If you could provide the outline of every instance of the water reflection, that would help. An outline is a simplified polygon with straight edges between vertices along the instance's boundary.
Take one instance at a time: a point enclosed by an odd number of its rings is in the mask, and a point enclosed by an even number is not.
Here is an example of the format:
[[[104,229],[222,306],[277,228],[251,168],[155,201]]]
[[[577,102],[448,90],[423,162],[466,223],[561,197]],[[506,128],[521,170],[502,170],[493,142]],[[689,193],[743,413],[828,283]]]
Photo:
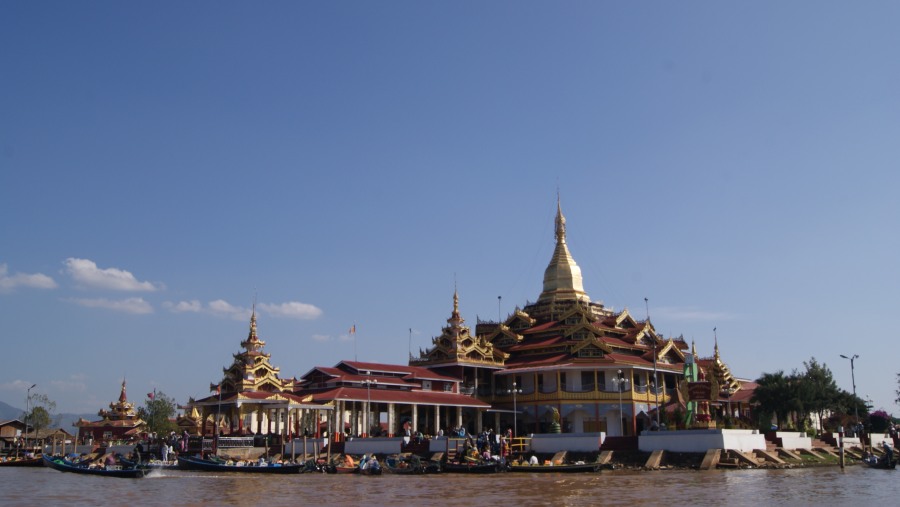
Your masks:
[[[266,507],[283,505],[318,504],[329,506],[358,505],[444,505],[462,506],[511,505],[517,507],[542,505],[575,506],[601,505],[726,504],[730,506],[868,504],[891,505],[900,493],[896,472],[866,469],[856,465],[843,471],[836,467],[787,470],[612,472],[579,475],[527,474],[514,473],[482,476],[455,475],[366,477],[310,474],[293,476],[239,475],[170,471],[153,473],[143,480],[125,480],[67,474],[48,469],[2,469],[0,473],[4,486],[0,505],[34,505],[40,503],[75,505],[111,504],[161,506],[261,505]]]

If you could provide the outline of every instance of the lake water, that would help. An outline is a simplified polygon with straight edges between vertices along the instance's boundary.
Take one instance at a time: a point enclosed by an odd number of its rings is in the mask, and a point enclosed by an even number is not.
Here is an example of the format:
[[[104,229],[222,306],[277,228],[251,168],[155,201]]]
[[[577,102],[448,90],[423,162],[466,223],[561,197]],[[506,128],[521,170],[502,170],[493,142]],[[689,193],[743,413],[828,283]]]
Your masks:
[[[190,506],[249,505],[264,507],[290,505],[320,505],[327,506],[364,505],[371,507],[435,505],[448,506],[576,506],[599,505],[711,505],[746,506],[783,505],[897,505],[900,498],[900,471],[875,470],[853,465],[842,471],[837,467],[778,470],[680,471],[637,472],[627,471],[604,471],[592,474],[537,474],[509,473],[483,476],[450,474],[419,476],[370,476],[303,474],[294,476],[242,475],[174,471],[154,472],[145,479],[116,479],[63,473],[47,468],[0,468],[0,506],[62,505],[71,506],[94,505]]]

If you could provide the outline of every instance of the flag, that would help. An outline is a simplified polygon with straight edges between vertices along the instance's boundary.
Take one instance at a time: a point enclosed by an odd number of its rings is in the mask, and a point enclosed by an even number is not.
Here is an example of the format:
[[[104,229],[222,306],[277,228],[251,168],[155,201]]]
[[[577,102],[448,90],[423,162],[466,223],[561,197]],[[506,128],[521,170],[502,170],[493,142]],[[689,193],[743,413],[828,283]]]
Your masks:
[[[151,393],[147,393],[147,396],[151,401],[154,400],[155,396],[155,393],[153,392],[149,392]]]
[[[356,333],[356,328],[355,324],[349,329],[349,333],[352,335]]]

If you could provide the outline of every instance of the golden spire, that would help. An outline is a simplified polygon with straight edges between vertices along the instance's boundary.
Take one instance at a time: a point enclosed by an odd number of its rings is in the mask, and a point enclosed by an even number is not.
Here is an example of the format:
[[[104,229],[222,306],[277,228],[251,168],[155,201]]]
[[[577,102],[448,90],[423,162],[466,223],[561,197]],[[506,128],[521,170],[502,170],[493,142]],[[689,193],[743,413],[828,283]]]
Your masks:
[[[121,391],[119,399],[120,402],[125,402],[127,401],[126,388],[126,381],[124,377],[123,378],[123,379],[121,387]]]
[[[559,193],[558,192],[557,199],[557,213],[555,223],[555,236],[558,243],[566,243],[566,220],[561,210],[561,205]]]
[[[538,300],[540,302],[573,301],[580,301],[589,302],[590,298],[584,291],[581,270],[571,255],[566,244],[566,220],[561,210],[561,202],[558,194],[557,209],[555,224],[556,247],[549,264],[545,270],[543,284],[543,290]]]
[[[717,340],[716,328],[714,326],[714,357],[715,359],[719,359],[719,351],[718,347]]]

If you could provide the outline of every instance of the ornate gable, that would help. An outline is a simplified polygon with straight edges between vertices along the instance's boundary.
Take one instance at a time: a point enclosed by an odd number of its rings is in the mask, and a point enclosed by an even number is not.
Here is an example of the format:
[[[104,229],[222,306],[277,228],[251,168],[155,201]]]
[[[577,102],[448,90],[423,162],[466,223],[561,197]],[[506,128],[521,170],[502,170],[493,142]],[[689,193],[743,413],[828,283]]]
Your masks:
[[[570,348],[570,353],[574,356],[583,358],[588,357],[593,358],[604,357],[606,353],[611,353],[612,349],[606,344],[595,337],[590,338],[574,345]]]
[[[410,365],[423,366],[452,363],[477,363],[495,365],[502,365],[508,355],[495,346],[488,337],[479,337],[471,335],[470,328],[463,325],[465,321],[459,313],[459,302],[458,293],[454,291],[454,308],[447,326],[443,328],[441,336],[432,339],[432,347],[426,351],[420,350],[419,358],[411,358]],[[493,334],[504,333],[511,333],[508,327],[500,324]]]

